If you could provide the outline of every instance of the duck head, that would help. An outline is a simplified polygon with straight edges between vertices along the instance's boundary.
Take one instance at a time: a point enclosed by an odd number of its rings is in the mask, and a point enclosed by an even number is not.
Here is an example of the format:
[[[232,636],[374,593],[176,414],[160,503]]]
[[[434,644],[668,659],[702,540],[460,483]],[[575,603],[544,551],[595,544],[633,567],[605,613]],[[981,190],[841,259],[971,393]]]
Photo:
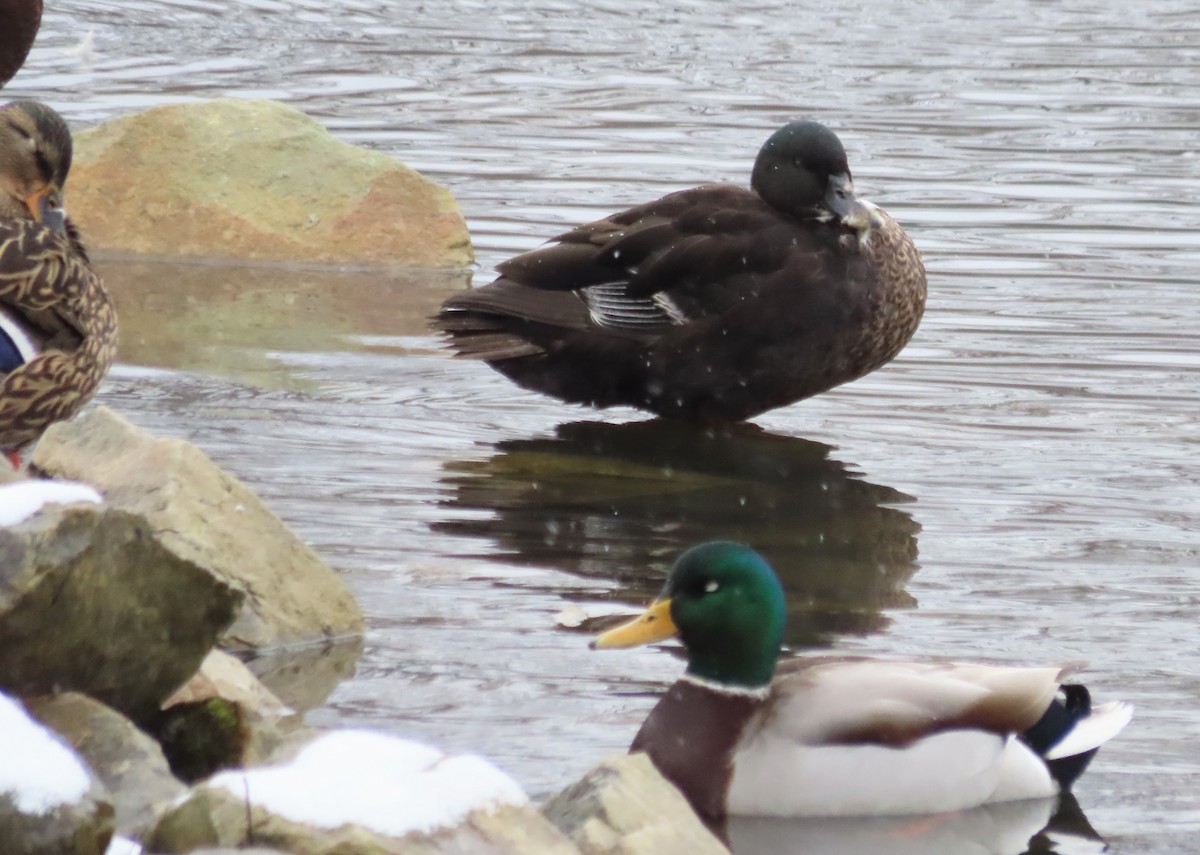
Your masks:
[[[774,208],[805,219],[836,220],[860,233],[883,224],[875,206],[856,197],[845,151],[837,135],[825,126],[815,121],[796,121],[786,125],[772,135],[761,148],[752,171],[751,186],[760,197]]]
[[[0,107],[0,216],[36,221],[59,233],[65,232],[65,213],[62,207],[63,190],[72,161],[72,139],[66,123],[60,115],[50,107],[35,101],[14,101]]]
[[[781,647],[786,618],[785,594],[774,571],[760,554],[741,544],[721,541],[702,544],[683,553],[675,564],[660,596],[637,618],[600,635],[591,646],[600,649],[631,647],[679,636],[688,654],[687,674],[720,684],[742,688],[755,688],[769,685]]]

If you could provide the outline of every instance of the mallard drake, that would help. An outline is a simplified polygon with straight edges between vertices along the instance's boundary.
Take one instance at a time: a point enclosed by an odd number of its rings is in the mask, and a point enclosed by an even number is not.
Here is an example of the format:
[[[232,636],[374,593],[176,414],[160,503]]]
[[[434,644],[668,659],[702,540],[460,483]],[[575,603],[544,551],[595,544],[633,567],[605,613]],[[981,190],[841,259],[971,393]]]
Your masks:
[[[53,422],[70,418],[91,398],[115,357],[117,337],[116,313],[103,283],[94,272],[76,230],[61,208],[61,197],[72,159],[72,137],[62,117],[50,107],[34,101],[19,101],[0,106],[0,450],[16,465],[20,448],[36,439]]]
[[[40,27],[43,8],[42,0],[0,0],[0,22],[4,23],[0,31],[0,87],[9,81],[23,65]]]
[[[1093,706],[1085,686],[1063,684],[1064,669],[824,657],[790,660],[776,667],[786,615],[783,591],[771,566],[755,550],[730,542],[714,542],[691,548],[677,560],[661,596],[641,616],[596,638],[593,647],[617,649],[679,636],[687,652],[687,670],[650,713],[630,749],[645,752],[702,815],[717,820],[729,814],[780,816],[861,816],[944,812],[1011,800],[1051,796],[1070,787],[1099,747],[1129,722],[1133,708],[1121,702]]]
[[[448,298],[433,321],[459,356],[481,359],[525,388],[595,407],[630,405],[667,417],[712,424],[744,420],[849,382],[887,363],[904,347],[918,327],[926,302],[926,277],[920,255],[905,231],[885,211],[855,196],[845,152],[836,134],[816,121],[796,121],[775,132],[761,148],[753,168],[750,190],[722,184],[677,192],[557,236],[550,244],[497,265],[501,276],[489,285]]]

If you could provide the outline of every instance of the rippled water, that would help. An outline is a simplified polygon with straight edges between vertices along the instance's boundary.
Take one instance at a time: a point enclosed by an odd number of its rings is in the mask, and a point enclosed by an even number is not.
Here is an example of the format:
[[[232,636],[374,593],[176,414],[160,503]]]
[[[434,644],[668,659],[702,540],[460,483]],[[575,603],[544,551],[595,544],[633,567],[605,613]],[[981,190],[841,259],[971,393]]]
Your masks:
[[[358,668],[309,719],[324,724],[369,724],[492,755],[537,794],[553,791],[603,755],[623,748],[678,661],[657,651],[591,654],[582,635],[554,629],[565,604],[644,600],[680,547],[709,536],[742,536],[770,553],[786,577],[792,604],[791,643],[860,652],[1040,662],[1087,659],[1094,695],[1134,701],[1135,723],[1099,757],[1076,791],[1087,817],[1117,852],[1185,852],[1200,829],[1196,619],[1199,611],[1198,351],[1200,20],[1189,2],[846,3],[451,0],[436,5],[359,0],[50,2],[38,47],[7,91],[49,99],[79,127],[150,105],[225,95],[284,99],[327,123],[340,137],[390,153],[452,188],[469,218],[482,270],[568,226],[697,182],[746,179],[756,147],[784,119],[807,114],[832,125],[846,142],[859,191],[897,215],[923,250],[930,274],[930,309],[913,343],[890,368],[840,390],[761,418],[764,434],[687,437],[616,411],[601,417],[515,390],[481,366],[447,360],[421,323],[456,277],[281,274],[276,280],[237,269],[105,264],[123,314],[123,358],[100,398],[152,431],[188,437],[249,482],[351,582],[369,614],[370,630]],[[859,844],[835,833],[832,851]]]

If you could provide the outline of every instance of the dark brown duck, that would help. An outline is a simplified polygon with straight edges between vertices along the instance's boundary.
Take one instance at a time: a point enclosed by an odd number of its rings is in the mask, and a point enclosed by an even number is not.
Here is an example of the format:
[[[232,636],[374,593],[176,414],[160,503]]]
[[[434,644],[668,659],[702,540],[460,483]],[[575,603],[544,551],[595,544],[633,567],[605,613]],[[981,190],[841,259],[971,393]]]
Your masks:
[[[917,330],[926,302],[926,276],[918,251],[900,225],[884,211],[854,195],[846,154],[836,134],[818,123],[803,120],[785,125],[765,142],[754,165],[750,190],[724,184],[681,191],[556,236],[548,245],[503,262],[494,283],[447,299],[433,322],[460,356],[484,360],[520,385],[571,402],[600,407],[628,405],[667,417],[709,423],[745,420],[866,375],[894,358]]]
[[[38,32],[42,15],[42,0],[0,0],[0,87],[9,81],[23,65]]]

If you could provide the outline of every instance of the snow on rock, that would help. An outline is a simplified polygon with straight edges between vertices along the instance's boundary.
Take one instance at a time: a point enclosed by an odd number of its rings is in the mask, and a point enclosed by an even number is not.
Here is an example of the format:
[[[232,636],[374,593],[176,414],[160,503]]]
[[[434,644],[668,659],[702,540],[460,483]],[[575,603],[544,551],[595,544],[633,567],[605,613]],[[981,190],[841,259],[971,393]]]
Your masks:
[[[528,797],[514,780],[482,758],[470,755],[447,755],[431,746],[374,732],[358,730],[336,730],[310,743],[288,764],[249,770],[224,772],[210,779],[208,787],[221,787],[242,799],[248,794],[252,804],[292,820],[327,829],[347,824],[359,825],[383,835],[399,837],[412,832],[426,832],[457,825],[473,811],[528,804]]]
[[[19,703],[0,693],[0,778],[0,795],[9,796],[18,811],[29,814],[42,815],[62,805],[78,802],[88,794],[91,782],[89,771],[73,752],[55,735],[30,718]]]
[[[92,486],[76,482],[31,479],[0,485],[0,526],[12,526],[20,523],[37,513],[44,506],[51,503],[68,504],[83,502],[102,503],[102,497]]]
[[[104,855],[142,855],[143,849],[141,845],[136,841],[116,834],[111,840],[107,849]]]

